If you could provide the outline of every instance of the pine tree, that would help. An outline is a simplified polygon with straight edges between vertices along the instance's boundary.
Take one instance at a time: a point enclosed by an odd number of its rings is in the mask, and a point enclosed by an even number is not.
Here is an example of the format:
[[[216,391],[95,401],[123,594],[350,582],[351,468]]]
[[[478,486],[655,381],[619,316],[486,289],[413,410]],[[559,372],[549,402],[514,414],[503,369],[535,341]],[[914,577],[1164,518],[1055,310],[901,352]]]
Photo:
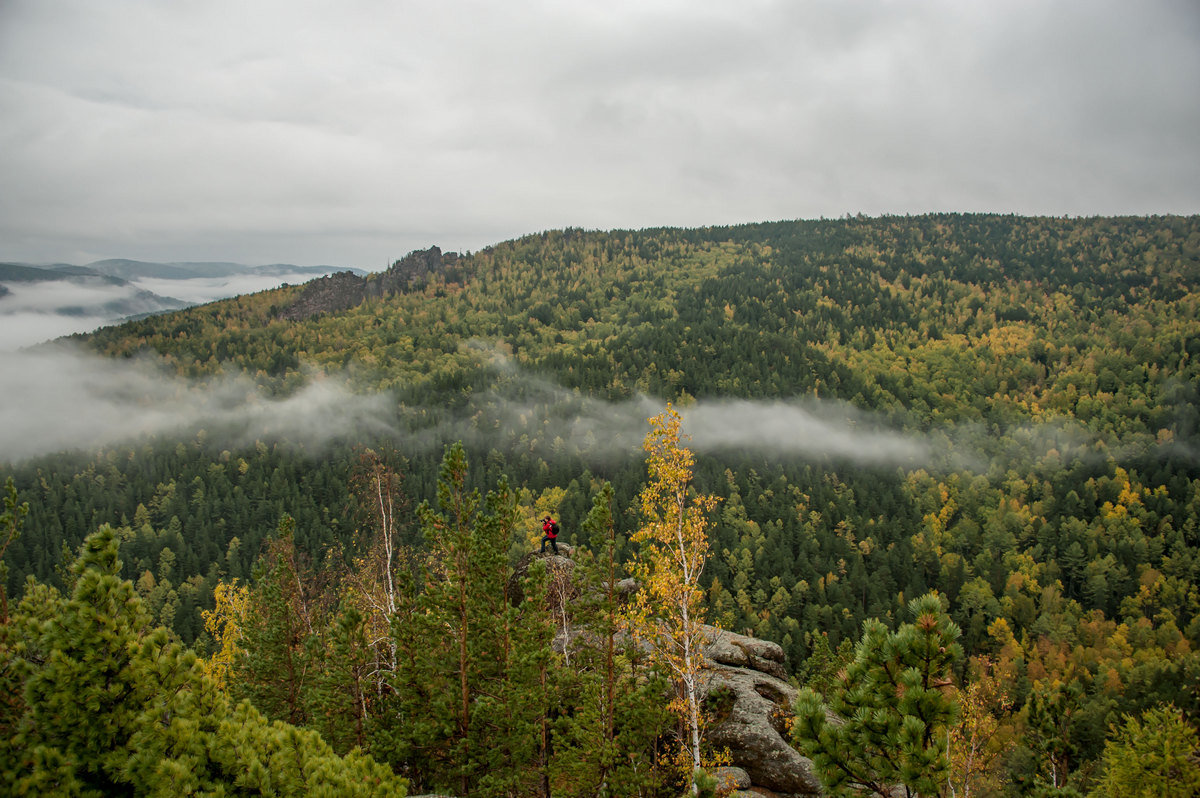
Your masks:
[[[7,623],[9,612],[7,591],[8,567],[4,557],[12,543],[20,536],[22,523],[29,510],[29,503],[19,503],[17,490],[13,479],[9,477],[6,482],[5,495],[3,499],[4,511],[0,515],[0,624]]]
[[[1200,795],[1200,735],[1195,726],[1189,723],[1181,711],[1171,706],[1159,706],[1148,710],[1140,716],[1125,715],[1123,725],[1114,729],[1114,736],[1106,743],[1102,759],[1103,774],[1096,788],[1091,794],[1097,798],[1120,796],[1131,798],[1154,798],[1158,796],[1175,796],[1179,798],[1195,798]]]
[[[308,692],[315,672],[314,648],[318,642],[314,628],[315,611],[294,541],[295,520],[285,515],[280,521],[276,537],[269,541],[265,552],[259,563],[247,601],[241,632],[242,644],[234,661],[232,685],[236,693],[247,698],[269,717],[295,724],[308,722]]]
[[[369,729],[372,723],[372,708],[378,706],[374,677],[378,665],[375,650],[369,643],[365,618],[353,604],[343,603],[322,631],[315,672],[307,695],[310,723],[335,750],[344,753],[354,748],[369,750]]]
[[[661,697],[668,692],[668,683],[625,630],[618,580],[612,512],[613,491],[610,483],[604,483],[594,497],[593,505],[580,530],[589,545],[575,548],[573,578],[581,595],[574,601],[572,626],[580,631],[567,643],[575,648],[570,664],[559,671],[560,716],[554,725],[554,756],[552,771],[557,795],[610,797],[653,794],[663,783],[666,772],[659,760],[659,740],[667,731],[671,717]]]
[[[394,720],[386,731],[391,760],[405,765],[418,786],[448,788],[461,795],[535,795],[542,780],[539,770],[541,721],[547,710],[544,670],[549,660],[552,627],[533,599],[545,588],[533,583],[527,590],[525,606],[512,607],[508,590],[511,569],[505,556],[516,515],[516,498],[504,479],[485,497],[467,486],[467,459],[460,443],[447,449],[439,477],[437,509],[425,502],[417,510],[433,557],[421,592],[412,594],[411,607],[401,606],[392,625],[399,653],[389,706]]]
[[[3,541],[0,545],[0,663],[4,663],[0,670],[0,739],[7,740],[12,738],[17,720],[25,710],[20,688],[21,673],[9,647],[17,642],[10,636],[9,611],[6,587],[9,569],[3,558],[11,543],[19,537],[23,520],[29,511],[28,503],[18,503],[18,494],[11,476],[7,481],[4,502],[4,512],[0,514],[0,537]]]
[[[1027,739],[1030,746],[1038,753],[1042,768],[1038,775],[1039,781],[1044,776],[1054,790],[1065,787],[1074,768],[1078,747],[1072,734],[1074,718],[1084,698],[1084,690],[1073,667],[1069,667],[1063,677],[1035,681],[1026,704]]]
[[[800,751],[812,759],[825,789],[834,796],[867,794],[891,798],[898,787],[906,796],[937,795],[948,776],[947,734],[958,710],[952,693],[951,668],[962,657],[958,628],[943,611],[938,595],[931,593],[911,601],[908,609],[913,621],[890,633],[879,620],[865,621],[853,662],[845,669],[844,678],[834,688],[827,705],[815,691],[804,687],[798,696],[793,741]],[[843,719],[838,723],[827,720],[827,709]]]
[[[246,702],[235,707],[207,674],[194,653],[171,641],[166,629],[151,627],[148,614],[130,581],[121,579],[117,535],[107,526],[85,540],[79,560],[73,565],[74,584],[70,598],[37,583],[31,585],[5,634],[4,669],[21,673],[26,706],[11,738],[0,744],[0,778],[17,795],[65,794],[82,796],[212,794],[391,796],[405,794],[403,781],[369,758],[356,754],[339,759],[317,733],[268,721]]]

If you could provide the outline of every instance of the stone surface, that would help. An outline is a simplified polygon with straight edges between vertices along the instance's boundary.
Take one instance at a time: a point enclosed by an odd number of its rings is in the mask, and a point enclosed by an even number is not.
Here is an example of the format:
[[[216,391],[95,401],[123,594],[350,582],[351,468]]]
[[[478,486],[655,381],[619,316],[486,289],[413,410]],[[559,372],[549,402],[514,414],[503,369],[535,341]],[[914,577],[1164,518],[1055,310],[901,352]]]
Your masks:
[[[775,643],[714,628],[705,653],[709,660],[721,664],[747,668],[769,674],[780,679],[786,679],[787,675],[783,666],[784,656],[782,648]]]
[[[752,786],[751,778],[742,768],[729,766],[715,769],[711,774],[716,781],[716,792],[718,796],[727,796],[736,791],[747,789]]]
[[[797,690],[783,679],[782,652],[775,644],[710,627],[708,645],[705,650],[710,666],[703,672],[702,691],[706,704],[716,715],[706,731],[706,739],[715,749],[728,748],[731,762],[749,775],[753,785],[779,794],[800,795],[820,795],[821,791],[810,760],[802,756],[788,743],[787,736]]]
[[[570,601],[579,595],[578,587],[572,579],[575,563],[571,558],[575,550],[571,545],[559,542],[558,546],[559,554],[555,556],[548,546],[545,555],[535,551],[526,554],[517,562],[507,584],[507,593],[510,604],[515,607],[524,600],[524,590],[522,584],[534,562],[540,560],[544,562],[549,572],[550,582],[548,588],[547,605],[555,611],[563,599]]]
[[[349,272],[339,272],[307,282],[295,301],[278,311],[279,318],[296,321],[355,307],[370,297],[378,297],[405,292],[415,284],[422,282],[434,273],[442,273],[448,279],[462,279],[454,274],[459,255],[452,252],[444,253],[436,245],[427,250],[414,251],[395,263],[382,274],[366,277]]]

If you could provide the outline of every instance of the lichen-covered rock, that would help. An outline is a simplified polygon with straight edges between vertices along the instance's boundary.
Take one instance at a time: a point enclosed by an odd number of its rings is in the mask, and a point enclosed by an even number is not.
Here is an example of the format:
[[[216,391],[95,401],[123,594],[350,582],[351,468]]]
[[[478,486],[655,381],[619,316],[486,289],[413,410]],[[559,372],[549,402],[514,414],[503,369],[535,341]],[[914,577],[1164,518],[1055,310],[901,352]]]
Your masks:
[[[780,679],[786,679],[786,672],[783,666],[784,653],[781,647],[773,642],[712,628],[712,632],[704,653],[710,661],[722,664],[748,668],[774,676]]]
[[[710,627],[709,642],[705,650],[710,665],[703,673],[702,688],[705,705],[716,715],[706,731],[706,740],[715,749],[728,748],[731,762],[748,774],[754,787],[761,787],[776,793],[792,795],[820,795],[821,789],[810,760],[800,755],[787,740],[797,691],[782,678],[782,651],[773,643],[731,633]]]
[[[719,798],[733,794],[738,791],[750,788],[753,783],[746,771],[738,767],[729,766],[714,769],[711,774],[716,782],[715,792]]]
[[[538,552],[531,552],[522,556],[515,566],[507,584],[507,595],[511,606],[519,606],[524,599],[523,583],[534,561],[543,561],[549,573],[549,583],[547,587],[547,603],[549,608],[556,611],[563,600],[570,601],[577,597],[579,593],[578,587],[573,578],[575,564],[572,558],[574,549],[571,545],[559,542],[558,547],[559,554],[555,555],[548,548],[545,554]]]

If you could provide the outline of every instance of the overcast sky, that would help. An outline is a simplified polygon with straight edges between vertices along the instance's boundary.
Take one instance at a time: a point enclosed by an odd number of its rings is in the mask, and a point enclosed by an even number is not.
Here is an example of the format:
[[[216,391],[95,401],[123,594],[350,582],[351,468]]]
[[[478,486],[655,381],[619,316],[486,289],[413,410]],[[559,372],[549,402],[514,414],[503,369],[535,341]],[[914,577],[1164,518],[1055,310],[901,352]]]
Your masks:
[[[1200,212],[1200,6],[1195,0],[1032,0],[1025,2],[794,0],[531,2],[235,0],[0,0],[0,260],[85,262],[106,257],[337,265],[376,269],[417,247],[471,250],[530,232],[566,226],[607,229],[948,210],[1080,215]]]

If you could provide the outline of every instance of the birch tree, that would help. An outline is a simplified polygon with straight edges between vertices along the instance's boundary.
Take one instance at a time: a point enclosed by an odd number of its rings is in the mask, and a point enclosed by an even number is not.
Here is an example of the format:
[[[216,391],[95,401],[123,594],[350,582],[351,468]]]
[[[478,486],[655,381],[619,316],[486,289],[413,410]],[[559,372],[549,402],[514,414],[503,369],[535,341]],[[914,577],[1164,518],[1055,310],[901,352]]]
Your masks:
[[[366,545],[348,575],[348,585],[352,601],[361,613],[367,641],[376,654],[375,668],[371,676],[377,697],[382,697],[387,680],[397,667],[397,642],[390,632],[390,624],[403,603],[402,572],[415,568],[413,551],[402,543],[403,518],[408,506],[402,487],[402,476],[391,463],[398,457],[393,453],[367,449],[361,452],[353,476],[352,483],[364,515]]]
[[[686,737],[684,744],[691,758],[691,790],[696,793],[695,777],[701,766],[701,724],[698,682],[703,665],[704,596],[699,584],[708,556],[707,517],[717,504],[717,497],[697,494],[690,489],[695,456],[681,444],[679,413],[669,404],[663,413],[649,420],[652,427],[642,447],[647,452],[648,482],[639,495],[642,524],[631,538],[640,545],[637,567],[640,588],[631,610],[636,627],[651,644],[661,662],[675,680],[678,690],[672,708],[680,715]]]

